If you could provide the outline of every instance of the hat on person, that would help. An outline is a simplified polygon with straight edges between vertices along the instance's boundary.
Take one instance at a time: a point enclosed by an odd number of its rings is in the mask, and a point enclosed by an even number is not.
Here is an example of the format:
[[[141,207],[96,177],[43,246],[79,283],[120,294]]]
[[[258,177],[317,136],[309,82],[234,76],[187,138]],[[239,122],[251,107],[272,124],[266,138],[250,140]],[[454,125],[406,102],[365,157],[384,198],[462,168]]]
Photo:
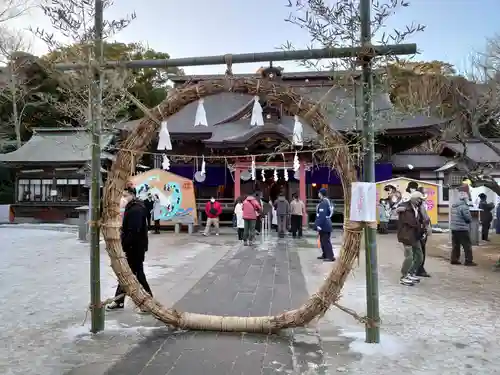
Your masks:
[[[424,196],[420,191],[416,190],[418,191],[413,191],[410,195],[410,199],[414,200],[419,199],[423,200],[424,198]]]
[[[324,196],[328,195],[327,194],[327,190],[325,188],[321,188],[318,190],[320,191],[318,192]]]

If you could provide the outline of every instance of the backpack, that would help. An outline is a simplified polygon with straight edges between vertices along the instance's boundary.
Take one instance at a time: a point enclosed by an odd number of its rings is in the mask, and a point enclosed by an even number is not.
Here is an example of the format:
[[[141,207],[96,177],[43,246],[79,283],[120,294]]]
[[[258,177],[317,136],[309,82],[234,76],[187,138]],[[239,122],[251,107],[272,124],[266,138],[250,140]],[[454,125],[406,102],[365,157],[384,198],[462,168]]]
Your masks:
[[[210,203],[211,207],[210,205],[209,213],[214,216],[216,216],[218,214],[218,210],[215,208],[215,204],[211,202]]]

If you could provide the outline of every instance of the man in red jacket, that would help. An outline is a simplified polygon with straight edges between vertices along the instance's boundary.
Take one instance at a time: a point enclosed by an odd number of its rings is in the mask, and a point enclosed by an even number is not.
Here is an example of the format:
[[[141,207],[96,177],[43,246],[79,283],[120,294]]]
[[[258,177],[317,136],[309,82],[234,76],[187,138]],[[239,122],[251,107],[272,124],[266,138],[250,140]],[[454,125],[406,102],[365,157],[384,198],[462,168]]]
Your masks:
[[[207,216],[207,220],[206,227],[203,234],[208,237],[212,224],[215,227],[216,235],[219,236],[219,217],[222,212],[222,208],[220,203],[216,201],[214,197],[211,197],[210,201],[206,204],[205,208],[205,212]]]

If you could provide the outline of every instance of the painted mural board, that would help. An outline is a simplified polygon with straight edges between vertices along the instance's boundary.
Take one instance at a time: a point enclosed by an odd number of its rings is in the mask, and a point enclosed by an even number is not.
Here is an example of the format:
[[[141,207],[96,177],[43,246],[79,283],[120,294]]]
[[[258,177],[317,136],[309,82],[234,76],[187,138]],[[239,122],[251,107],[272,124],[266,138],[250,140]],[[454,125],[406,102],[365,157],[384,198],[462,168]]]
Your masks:
[[[197,215],[196,202],[193,182],[188,179],[160,169],[154,169],[144,173],[133,176],[130,180],[136,190],[139,199],[145,199],[149,193],[159,196],[161,207],[160,225],[171,225],[177,223],[192,224],[197,224]]]
[[[438,224],[438,189],[439,185],[419,180],[412,179],[404,177],[399,177],[393,179],[377,182],[377,203],[382,199],[385,199],[389,202],[388,209],[391,219],[398,219],[394,209],[400,203],[410,198],[407,191],[408,185],[411,182],[422,188],[427,197],[424,203],[430,218],[431,224]],[[380,208],[378,204],[377,205],[377,215]]]

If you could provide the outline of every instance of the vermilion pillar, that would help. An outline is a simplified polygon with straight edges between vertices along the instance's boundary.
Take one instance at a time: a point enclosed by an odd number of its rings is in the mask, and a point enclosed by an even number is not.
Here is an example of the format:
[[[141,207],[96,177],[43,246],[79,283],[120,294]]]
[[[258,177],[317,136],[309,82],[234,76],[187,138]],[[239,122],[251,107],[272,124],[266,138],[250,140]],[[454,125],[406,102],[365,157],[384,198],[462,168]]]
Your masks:
[[[307,209],[306,187],[306,174],[305,167],[304,163],[300,162],[299,175],[299,197],[304,203]],[[304,216],[303,217],[303,225],[307,225],[308,223],[308,216],[306,215]]]
[[[237,167],[235,168],[234,179],[234,189],[235,201],[241,194],[241,169]]]

